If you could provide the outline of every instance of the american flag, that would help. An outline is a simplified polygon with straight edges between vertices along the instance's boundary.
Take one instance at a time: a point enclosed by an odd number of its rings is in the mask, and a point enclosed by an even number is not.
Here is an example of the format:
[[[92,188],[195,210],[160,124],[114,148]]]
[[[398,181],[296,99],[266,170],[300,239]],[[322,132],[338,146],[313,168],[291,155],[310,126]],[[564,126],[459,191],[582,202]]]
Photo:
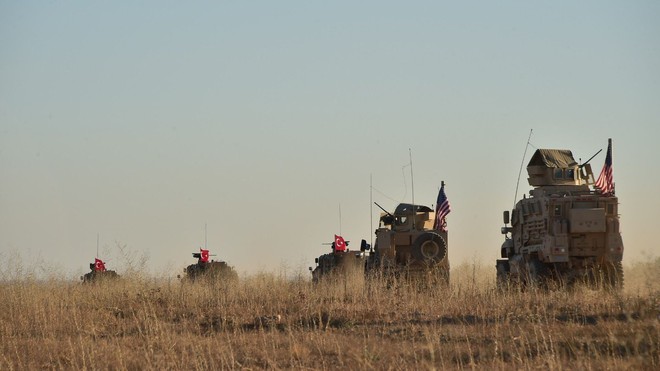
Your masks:
[[[439,192],[438,197],[436,203],[436,215],[434,225],[434,229],[442,231],[447,231],[446,226],[446,216],[450,213],[451,209],[450,204],[444,190],[444,182],[443,182]]]
[[[605,163],[597,180],[594,186],[597,189],[604,195],[614,195],[615,191],[615,188],[613,180],[612,155],[612,142],[609,138],[607,153]]]

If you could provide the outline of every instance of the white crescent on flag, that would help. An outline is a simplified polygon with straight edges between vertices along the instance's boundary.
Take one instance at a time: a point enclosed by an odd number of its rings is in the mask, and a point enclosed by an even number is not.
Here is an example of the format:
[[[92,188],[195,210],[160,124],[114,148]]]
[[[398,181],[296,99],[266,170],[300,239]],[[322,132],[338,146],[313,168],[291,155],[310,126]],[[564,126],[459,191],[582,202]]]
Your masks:
[[[342,252],[346,250],[346,245],[345,241],[342,236],[335,235],[335,251],[342,251]]]
[[[199,259],[203,262],[208,262],[209,258],[209,250],[203,249],[200,248],[201,255],[201,259]]]
[[[98,271],[105,271],[106,269],[103,261],[97,258],[95,258],[95,270]]]

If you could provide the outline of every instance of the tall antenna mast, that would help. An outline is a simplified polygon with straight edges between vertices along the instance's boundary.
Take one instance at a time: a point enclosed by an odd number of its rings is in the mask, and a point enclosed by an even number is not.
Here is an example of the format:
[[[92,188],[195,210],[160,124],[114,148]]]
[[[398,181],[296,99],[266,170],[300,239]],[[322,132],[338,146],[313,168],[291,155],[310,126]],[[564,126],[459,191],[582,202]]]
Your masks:
[[[99,234],[97,231],[97,238],[96,253],[96,257],[98,260],[99,242]]]
[[[517,182],[516,187],[515,196],[514,194],[513,208],[515,208],[515,206],[517,198],[519,183],[526,154],[528,148],[530,144],[530,140],[532,135],[533,129],[530,129],[530,131],[528,139],[523,156],[521,163]]]
[[[340,236],[342,235],[341,214],[341,203],[339,203],[339,228]]]
[[[207,224],[205,221],[205,243],[204,248],[206,251],[207,247]]]
[[[414,184],[413,167],[411,150],[409,147],[409,152],[411,179],[411,183],[412,203],[413,207],[412,208],[413,215],[412,220],[412,226],[413,230],[415,227],[416,211],[414,197]]]
[[[370,237],[370,246],[373,246],[373,236],[374,232],[373,227],[373,195],[372,197],[373,190],[372,179],[372,175],[370,172]]]

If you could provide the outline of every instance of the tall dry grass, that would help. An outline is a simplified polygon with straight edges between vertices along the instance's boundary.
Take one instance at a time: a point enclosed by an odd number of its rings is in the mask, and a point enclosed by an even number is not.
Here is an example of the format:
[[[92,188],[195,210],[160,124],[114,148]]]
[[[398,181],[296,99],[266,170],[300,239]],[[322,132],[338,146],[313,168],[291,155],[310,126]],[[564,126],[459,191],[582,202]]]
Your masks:
[[[501,293],[494,288],[494,268],[476,262],[453,267],[450,287],[431,290],[419,290],[403,282],[393,285],[381,280],[365,282],[362,277],[342,278],[313,285],[308,280],[265,273],[242,278],[236,282],[181,282],[164,278],[132,277],[97,285],[85,285],[60,279],[10,279],[0,284],[0,369],[221,369],[508,369],[660,369],[660,259],[626,268],[626,289],[621,293],[577,287],[567,291],[512,291]]]

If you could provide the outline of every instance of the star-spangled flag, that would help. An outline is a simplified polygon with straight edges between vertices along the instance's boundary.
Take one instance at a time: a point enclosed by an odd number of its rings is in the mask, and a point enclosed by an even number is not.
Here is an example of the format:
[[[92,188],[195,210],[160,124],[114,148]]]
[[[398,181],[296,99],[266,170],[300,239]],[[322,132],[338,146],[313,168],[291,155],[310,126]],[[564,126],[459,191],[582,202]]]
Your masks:
[[[209,250],[201,249],[200,247],[200,262],[204,262],[204,263],[208,262],[209,258]]]
[[[94,267],[95,271],[101,271],[101,272],[106,270],[105,266],[103,261],[97,258],[95,258],[95,260]]]
[[[440,189],[436,203],[436,214],[434,224],[434,229],[439,230],[445,232],[447,231],[446,226],[446,217],[451,211],[450,204],[444,190],[444,182]]]
[[[612,143],[611,139],[608,139],[608,147],[605,162],[598,179],[594,185],[595,188],[601,192],[604,196],[614,195],[615,191],[615,187],[613,179],[612,152]]]
[[[336,235],[335,236],[335,241],[334,245],[336,253],[337,252],[344,252],[346,249],[346,244],[344,238],[340,236]]]

